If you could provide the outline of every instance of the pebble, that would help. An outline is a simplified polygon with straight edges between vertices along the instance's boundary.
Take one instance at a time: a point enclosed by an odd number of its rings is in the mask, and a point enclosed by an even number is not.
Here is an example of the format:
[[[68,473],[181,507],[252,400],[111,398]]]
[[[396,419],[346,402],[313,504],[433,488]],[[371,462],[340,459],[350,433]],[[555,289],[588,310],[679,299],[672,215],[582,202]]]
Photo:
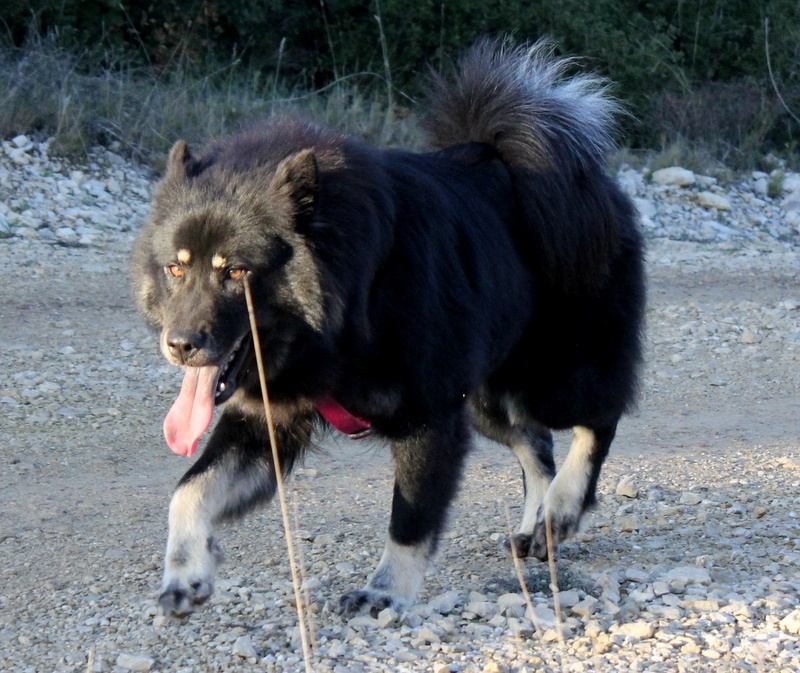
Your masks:
[[[233,654],[243,658],[253,658],[257,657],[257,653],[252,643],[250,635],[241,635],[235,641],[232,650]]]
[[[440,637],[434,630],[429,627],[424,627],[418,631],[417,637],[424,641],[428,643],[437,643],[441,641]]]
[[[633,476],[627,475],[619,481],[615,490],[615,494],[622,497],[633,499],[637,497],[639,492],[637,487],[633,484]]]
[[[617,635],[621,635],[627,637],[633,637],[640,640],[652,638],[655,632],[655,628],[652,623],[643,621],[638,621],[621,624],[614,633]]]
[[[800,609],[796,609],[780,620],[779,624],[781,629],[791,634],[800,635]]]
[[[668,571],[660,579],[669,584],[676,583],[680,583],[684,585],[689,584],[710,584],[711,578],[707,569],[694,566],[681,566]]]
[[[556,625],[556,615],[554,610],[547,605],[540,604],[534,606],[532,612],[529,607],[525,615],[536,627],[545,630],[552,628]]]
[[[713,208],[722,211],[727,211],[731,210],[731,203],[729,199],[724,196],[711,192],[700,192],[697,196],[698,204],[706,208]]]
[[[380,628],[387,628],[392,625],[398,620],[400,616],[397,611],[391,608],[386,608],[379,612],[377,618],[377,626]]]
[[[618,523],[619,529],[623,532],[638,532],[642,525],[639,517],[635,515],[628,515],[620,518]]]
[[[680,495],[679,502],[680,504],[692,506],[700,504],[703,500],[702,496],[696,493],[690,492],[685,492]]]
[[[504,613],[508,610],[513,610],[517,608],[523,608],[526,606],[527,602],[523,595],[515,593],[507,593],[498,597],[497,601],[497,605],[500,612]]]
[[[671,185],[685,187],[695,184],[695,174],[691,171],[680,167],[674,166],[667,168],[657,170],[652,173],[652,181],[657,184],[662,185]]]
[[[448,591],[435,597],[429,601],[427,605],[431,610],[444,615],[454,612],[457,606],[463,603],[458,593],[454,591]]]
[[[599,602],[598,599],[592,596],[587,596],[581,601],[580,601],[571,607],[571,611],[577,615],[583,617],[587,617],[593,613]]]
[[[328,645],[326,655],[331,658],[336,658],[343,657],[346,653],[346,647],[344,643],[339,640],[334,640]]]
[[[131,654],[125,654],[123,653],[118,656],[116,660],[116,665],[120,668],[131,671],[142,672],[150,671],[156,661],[151,657],[143,655]]]
[[[649,573],[643,570],[636,568],[626,568],[624,572],[624,578],[629,581],[639,583],[644,583],[648,581],[650,577]]]
[[[360,614],[348,620],[348,626],[355,628],[363,627],[370,628],[375,628],[379,626],[378,620],[370,615]]]

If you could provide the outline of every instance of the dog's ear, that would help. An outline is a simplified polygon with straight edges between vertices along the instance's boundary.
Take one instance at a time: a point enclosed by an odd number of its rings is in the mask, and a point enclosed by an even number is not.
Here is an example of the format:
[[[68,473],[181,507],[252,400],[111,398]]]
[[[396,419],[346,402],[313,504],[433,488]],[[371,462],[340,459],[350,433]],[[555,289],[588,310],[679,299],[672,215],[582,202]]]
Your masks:
[[[290,198],[294,206],[295,216],[301,217],[310,213],[313,208],[318,188],[318,172],[317,161],[313,149],[304,149],[282,160],[276,170],[271,185],[271,189]]]
[[[193,160],[187,144],[184,140],[178,140],[173,146],[169,153],[167,167],[167,176],[173,178],[184,178],[188,176],[190,164]]]

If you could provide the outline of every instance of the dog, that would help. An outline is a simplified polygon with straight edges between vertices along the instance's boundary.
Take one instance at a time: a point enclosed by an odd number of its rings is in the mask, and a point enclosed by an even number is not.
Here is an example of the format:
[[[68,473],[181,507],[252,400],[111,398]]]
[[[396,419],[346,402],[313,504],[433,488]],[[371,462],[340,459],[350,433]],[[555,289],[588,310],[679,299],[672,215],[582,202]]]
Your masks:
[[[133,293],[147,323],[159,332],[163,357],[186,371],[180,393],[164,422],[165,439],[175,453],[192,456],[219,406],[222,413],[201,454],[180,481],[172,497],[160,607],[168,615],[186,615],[210,597],[220,554],[213,527],[270,500],[277,488],[244,293],[244,278],[251,285],[283,474],[287,475],[321,428],[334,426],[351,435],[370,433],[389,444],[396,469],[386,549],[365,587],[345,593],[339,604],[344,612],[406,607],[414,602],[455,494],[474,430],[512,450],[522,467],[525,496],[522,523],[509,542],[519,555],[546,559],[545,518],[549,516],[556,546],[575,532],[585,511],[595,503],[596,484],[621,416],[635,404],[642,353],[645,288],[642,239],[634,206],[606,171],[620,108],[602,79],[589,75],[567,76],[572,60],[555,57],[546,42],[520,48],[485,39],[466,53],[449,74],[432,74],[425,126],[432,144],[426,153],[376,148],[302,120],[281,118],[215,141],[196,153],[180,140],[173,147],[132,255]],[[553,456],[552,429],[574,429],[568,456],[557,472]]]

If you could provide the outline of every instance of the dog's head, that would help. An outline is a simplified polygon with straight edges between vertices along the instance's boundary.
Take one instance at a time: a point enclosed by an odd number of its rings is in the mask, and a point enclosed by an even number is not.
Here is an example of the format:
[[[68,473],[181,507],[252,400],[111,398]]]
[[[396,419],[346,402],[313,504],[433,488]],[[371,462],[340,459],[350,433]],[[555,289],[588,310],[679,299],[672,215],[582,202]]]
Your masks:
[[[200,366],[224,357],[227,349],[247,331],[247,318],[241,279],[248,274],[255,291],[303,320],[316,331],[322,328],[323,311],[319,273],[302,226],[313,210],[317,185],[317,167],[313,149],[305,149],[251,172],[230,170],[207,159],[195,159],[183,141],[177,142],[170,152],[167,174],[157,188],[148,222],[140,237],[134,255],[133,270],[137,302],[149,324],[161,330],[163,355],[174,364]]]
[[[218,147],[196,159],[181,140],[170,151],[166,175],[156,188],[149,218],[140,235],[134,251],[131,268],[137,302],[148,323],[160,332],[160,348],[168,362],[187,368],[181,393],[165,422],[166,439],[175,452],[191,455],[211,421],[214,406],[227,400],[238,390],[257,386],[249,319],[244,290],[244,278],[250,281],[268,377],[281,370],[299,337],[322,333],[326,321],[320,270],[307,231],[315,207],[319,172],[313,149],[283,152],[275,159],[267,153],[239,164],[231,148]],[[220,159],[221,149],[229,154]]]

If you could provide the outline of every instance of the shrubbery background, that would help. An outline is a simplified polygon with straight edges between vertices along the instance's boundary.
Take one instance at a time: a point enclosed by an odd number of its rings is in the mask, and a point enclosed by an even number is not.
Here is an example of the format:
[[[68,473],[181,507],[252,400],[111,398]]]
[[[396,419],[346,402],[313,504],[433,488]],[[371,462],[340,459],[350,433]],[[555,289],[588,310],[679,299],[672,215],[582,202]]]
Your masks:
[[[662,149],[678,144],[703,148],[709,156],[734,164],[752,163],[754,156],[772,151],[792,159],[796,153],[800,127],[792,113],[800,113],[800,4],[795,0],[594,0],[444,0],[152,0],[5,0],[0,7],[5,66],[23,68],[34,50],[58,49],[76,76],[96,77],[119,71],[132,79],[159,78],[162,85],[179,71],[186,87],[191,79],[203,79],[206,97],[238,77],[237,90],[244,99],[299,98],[304,92],[339,89],[345,81],[357,94],[385,101],[389,81],[397,118],[415,105],[428,64],[445,65],[478,36],[511,34],[518,43],[549,35],[562,53],[581,56],[583,65],[612,79],[615,93],[627,102],[635,120],[626,122],[627,143],[634,148]],[[245,108],[231,114],[232,121],[249,113]],[[9,75],[5,84],[8,92],[16,85]],[[210,74],[222,72],[226,77],[214,79]]]

